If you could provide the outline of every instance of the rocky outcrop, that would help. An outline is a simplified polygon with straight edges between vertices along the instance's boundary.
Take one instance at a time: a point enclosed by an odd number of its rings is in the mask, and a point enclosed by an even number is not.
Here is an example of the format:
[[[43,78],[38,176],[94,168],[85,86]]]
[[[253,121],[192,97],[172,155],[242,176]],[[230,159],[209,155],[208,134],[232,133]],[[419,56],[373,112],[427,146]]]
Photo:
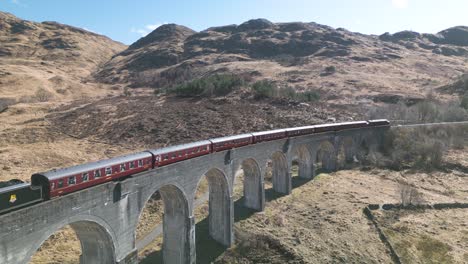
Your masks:
[[[446,44],[461,46],[468,46],[468,27],[463,26],[459,26],[457,27],[453,27],[440,32],[438,33],[444,38],[443,41]]]
[[[110,59],[112,55],[124,49],[125,45],[114,41],[104,36],[75,27],[48,21],[40,23],[20,19],[8,13],[0,12],[0,43],[2,43],[0,49],[0,58],[11,58],[15,59],[24,58],[31,61],[38,60],[54,60],[54,63],[71,65],[75,63],[83,67],[91,69],[105,62]]]

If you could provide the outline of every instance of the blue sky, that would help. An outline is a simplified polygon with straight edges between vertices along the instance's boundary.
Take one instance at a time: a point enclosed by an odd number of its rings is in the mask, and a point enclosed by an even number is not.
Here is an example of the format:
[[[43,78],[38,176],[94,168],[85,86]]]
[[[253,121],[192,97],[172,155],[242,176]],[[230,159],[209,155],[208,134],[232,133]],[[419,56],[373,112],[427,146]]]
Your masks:
[[[99,33],[126,44],[130,44],[163,23],[174,23],[184,25],[198,31],[214,26],[230,24],[238,24],[253,18],[266,18],[274,22],[311,21],[335,27],[343,27],[353,31],[369,34],[381,34],[385,32],[395,32],[403,30],[411,30],[428,33],[435,33],[449,27],[460,25],[468,25],[468,0],[307,0],[237,0],[233,1],[207,0],[190,1],[186,0],[54,0],[0,0],[0,10],[9,12],[21,18],[38,22],[45,21],[54,21],[84,28]]]

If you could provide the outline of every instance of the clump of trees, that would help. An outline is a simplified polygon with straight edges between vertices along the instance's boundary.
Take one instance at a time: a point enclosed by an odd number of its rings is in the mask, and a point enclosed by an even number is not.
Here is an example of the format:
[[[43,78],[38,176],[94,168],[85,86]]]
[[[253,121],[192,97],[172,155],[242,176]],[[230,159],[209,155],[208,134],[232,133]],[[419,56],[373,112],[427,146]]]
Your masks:
[[[393,128],[386,132],[382,148],[378,151],[373,151],[363,158],[363,162],[372,165],[398,170],[402,170],[411,168],[426,171],[430,171],[444,168],[444,153],[449,149],[464,149],[468,142],[468,125],[446,125],[444,126],[431,126],[404,128]]]
[[[237,88],[243,85],[244,81],[242,78],[235,75],[223,74],[219,74],[201,78],[188,82],[187,82],[168,88],[167,92],[175,94],[182,97],[196,97],[205,96],[209,97],[214,96],[223,96],[228,94]]]
[[[432,95],[428,95],[424,100],[412,105],[408,105],[405,102],[401,101],[396,104],[388,104],[384,106],[375,107],[368,110],[368,117],[372,119],[377,118],[386,118],[390,120],[403,121],[406,123],[422,123],[445,122],[449,122],[464,121],[468,120],[468,108],[463,107],[466,105],[468,107],[468,98],[462,98],[461,103],[456,101],[450,102],[441,102],[435,99]]]
[[[317,101],[320,99],[320,95],[317,91],[313,91],[297,92],[293,87],[287,86],[283,88],[279,88],[275,83],[268,80],[262,80],[256,82],[252,84],[252,91],[254,95],[254,98],[258,100],[262,99],[271,98],[284,98],[304,102],[308,102]]]

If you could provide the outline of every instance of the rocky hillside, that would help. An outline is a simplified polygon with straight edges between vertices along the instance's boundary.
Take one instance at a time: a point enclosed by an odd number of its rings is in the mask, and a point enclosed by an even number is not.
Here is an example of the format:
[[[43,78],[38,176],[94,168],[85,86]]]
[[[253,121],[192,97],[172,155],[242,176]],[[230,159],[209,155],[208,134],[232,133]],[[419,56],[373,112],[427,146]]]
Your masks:
[[[38,89],[49,92],[47,96],[66,97],[73,94],[80,95],[89,88],[81,84],[99,65],[109,60],[111,56],[125,49],[126,46],[101,35],[78,28],[54,22],[45,22],[39,23],[23,20],[7,13],[0,12],[0,60],[0,84],[2,88],[2,96],[18,98],[22,96],[33,96]]]
[[[254,79],[272,79],[282,86],[291,86],[299,90],[316,90],[330,100],[350,101],[350,103],[385,100],[387,94],[419,98],[434,88],[447,84],[454,78],[466,71],[468,54],[468,27],[456,27],[445,30],[437,34],[424,34],[408,31],[378,36],[358,34],[341,28],[336,29],[314,23],[273,23],[264,19],[249,20],[243,24],[209,28],[198,33],[185,27],[173,24],[164,25],[138,41],[106,63],[95,76],[100,81],[113,84],[118,83],[136,87],[166,87],[180,82],[215,73],[232,73],[250,76]]]

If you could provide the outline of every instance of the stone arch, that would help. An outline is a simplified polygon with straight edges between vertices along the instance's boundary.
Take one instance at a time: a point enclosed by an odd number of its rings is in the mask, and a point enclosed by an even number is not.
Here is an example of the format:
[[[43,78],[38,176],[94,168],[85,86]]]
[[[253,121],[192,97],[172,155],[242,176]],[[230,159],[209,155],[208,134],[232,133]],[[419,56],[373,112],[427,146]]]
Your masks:
[[[318,169],[321,169],[328,172],[333,171],[336,169],[336,154],[334,146],[330,141],[326,140],[321,142],[317,150],[316,157],[316,164],[318,165],[314,166]]]
[[[94,216],[88,215],[83,216],[82,215],[70,218],[66,221],[55,225],[53,227],[49,228],[50,232],[45,232],[38,241],[32,248],[26,258],[26,260],[30,261],[32,257],[46,240],[54,234],[68,225],[74,230],[77,236],[80,241],[82,253],[80,257],[80,263],[111,264],[116,263],[115,248],[115,243],[119,243],[118,242],[113,234],[110,226],[102,219]]]
[[[273,154],[271,158],[272,164],[272,176],[273,188],[276,192],[284,194],[289,194],[292,188],[291,185],[291,176],[289,170],[288,163],[284,153],[278,151]]]
[[[310,179],[314,177],[314,168],[312,156],[310,152],[306,146],[304,145],[300,145],[302,146],[297,147],[293,153],[293,155],[292,162],[296,161],[299,167],[298,176],[305,179]]]
[[[209,213],[208,217],[209,229],[209,233],[212,238],[224,246],[230,246],[232,243],[232,227],[233,211],[231,210],[232,206],[232,199],[227,177],[224,172],[214,167],[204,174],[199,180],[197,185],[198,187],[205,176],[207,180],[209,189]],[[194,204],[191,208],[195,208]]]
[[[148,195],[144,205],[146,205],[154,193],[159,192],[164,205],[163,224],[163,236],[162,251],[163,263],[188,263],[190,260],[195,259],[195,250],[194,245],[195,241],[194,232],[194,226],[193,219],[189,213],[189,206],[186,194],[182,190],[182,189],[174,184],[169,184],[161,187]],[[141,217],[144,206],[140,210],[139,220]],[[135,228],[135,232],[134,236],[136,236],[136,225]],[[139,221],[138,220],[136,224],[137,226]]]
[[[263,211],[265,204],[264,178],[262,174],[259,166],[256,160],[252,158],[248,158],[243,160],[240,167],[241,167],[244,173],[243,189],[244,203],[245,207],[259,211]],[[238,174],[234,176],[238,179]]]
[[[347,164],[349,164],[353,162],[356,154],[356,150],[354,140],[351,136],[345,136],[340,138],[340,141],[338,146],[337,155],[337,166],[340,168],[345,168]]]

